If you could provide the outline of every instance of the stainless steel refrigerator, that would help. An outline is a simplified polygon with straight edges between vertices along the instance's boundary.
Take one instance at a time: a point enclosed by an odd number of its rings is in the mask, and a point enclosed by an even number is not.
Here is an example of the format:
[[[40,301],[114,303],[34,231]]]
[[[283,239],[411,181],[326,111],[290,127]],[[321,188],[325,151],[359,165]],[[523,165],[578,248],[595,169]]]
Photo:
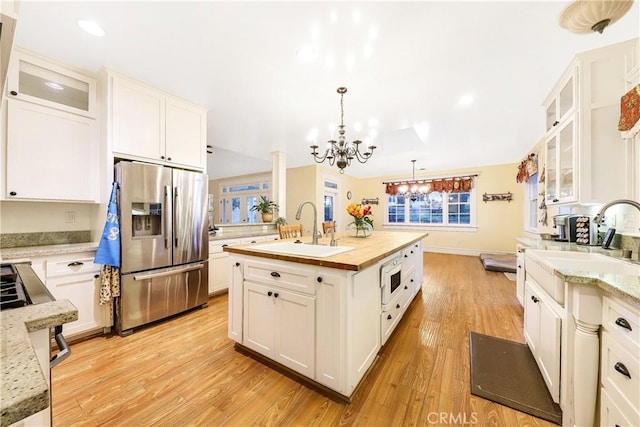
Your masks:
[[[143,163],[122,161],[115,165],[115,174],[119,187],[119,198],[121,254],[121,284],[120,297],[115,301],[116,329],[122,336],[132,332],[132,328],[164,318],[198,306],[206,306],[208,299],[208,226],[207,207],[208,179],[206,174]]]

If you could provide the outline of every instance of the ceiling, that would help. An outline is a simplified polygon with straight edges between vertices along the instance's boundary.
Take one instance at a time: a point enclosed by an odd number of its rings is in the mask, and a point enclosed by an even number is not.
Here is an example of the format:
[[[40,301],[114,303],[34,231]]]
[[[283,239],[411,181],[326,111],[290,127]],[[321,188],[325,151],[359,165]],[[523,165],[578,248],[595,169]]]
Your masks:
[[[215,151],[208,158],[208,172],[211,179],[271,170],[271,152],[284,151],[289,168],[312,164],[308,136],[315,127],[321,148],[330,135],[329,125],[340,121],[340,97],[335,91],[340,85],[349,88],[343,99],[347,141],[368,136],[370,119],[377,120],[376,152],[368,163],[349,166],[345,173],[357,177],[411,175],[411,159],[416,159],[416,170],[436,171],[517,162],[542,136],[544,129],[542,102],[575,53],[638,37],[640,18],[638,1],[623,18],[599,34],[573,34],[559,27],[558,17],[569,1],[548,1],[278,2],[73,1],[69,2],[22,0],[15,44],[93,73],[106,66],[208,108],[208,143]],[[103,38],[87,34],[77,26],[78,19],[93,19],[107,31]],[[301,47],[312,45],[317,59],[301,60],[296,54]],[[472,95],[473,103],[464,106],[458,103],[462,95]],[[356,136],[356,122],[364,127]]]

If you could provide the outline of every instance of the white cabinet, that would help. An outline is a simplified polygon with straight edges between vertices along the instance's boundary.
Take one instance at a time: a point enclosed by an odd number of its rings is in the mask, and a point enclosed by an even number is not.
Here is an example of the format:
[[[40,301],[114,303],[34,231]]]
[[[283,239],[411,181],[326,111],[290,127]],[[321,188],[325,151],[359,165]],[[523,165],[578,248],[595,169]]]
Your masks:
[[[629,305],[619,299],[604,295],[603,302],[601,357],[601,411],[601,425],[640,425],[640,310]]]
[[[638,38],[576,55],[576,56],[544,102],[546,114],[546,133],[545,137],[546,171],[545,194],[547,204],[578,203],[601,203],[620,198],[629,197],[625,164],[627,155],[625,145],[620,140],[620,135],[617,129],[621,97],[626,91],[627,64],[637,55]]]
[[[7,83],[7,91],[9,98],[18,99],[34,103],[48,107],[92,118],[96,118],[96,80],[93,76],[89,76],[72,70],[66,66],[16,48],[12,57],[9,69]]]
[[[559,314],[554,311],[553,304],[547,295],[534,281],[527,279],[525,286],[525,293],[524,310],[525,320],[524,331],[525,339],[539,367],[546,384],[554,401],[560,403],[560,397],[561,330],[562,320]]]
[[[248,347],[274,360],[291,369],[311,378],[315,377],[315,296],[298,294],[272,285],[266,285],[245,281],[244,288],[244,332],[243,343]]]
[[[526,248],[518,243],[516,251],[516,268],[517,266],[516,275],[516,295],[519,302],[522,306],[524,303],[524,298],[525,276],[525,254]]]
[[[230,262],[232,267],[230,271],[231,279],[229,287],[228,304],[228,337],[233,340],[239,343],[243,343],[243,324],[244,290],[243,262],[240,258],[230,257]]]
[[[95,202],[99,200],[99,161],[100,157],[97,125],[94,119],[15,99],[7,99],[8,111],[6,185],[5,199],[52,200]]]
[[[162,164],[182,166],[202,170],[206,167],[206,140],[207,110],[143,83],[111,71],[105,71],[108,105],[107,110],[108,136],[114,156],[138,160],[144,160]]]
[[[78,320],[65,324],[64,329],[65,336],[71,338],[111,326],[111,313],[109,304],[103,305],[99,304],[100,288],[100,281],[99,276],[101,266],[93,263],[95,252],[89,252],[69,255],[50,256],[46,258],[46,274],[45,285],[56,299],[68,299],[78,310]]]

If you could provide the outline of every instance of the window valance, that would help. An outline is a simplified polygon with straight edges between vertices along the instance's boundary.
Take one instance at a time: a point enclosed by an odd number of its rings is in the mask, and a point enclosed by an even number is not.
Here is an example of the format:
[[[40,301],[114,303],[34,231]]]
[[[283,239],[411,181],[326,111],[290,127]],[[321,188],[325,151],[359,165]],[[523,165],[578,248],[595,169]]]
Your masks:
[[[518,167],[518,171],[516,177],[516,183],[528,182],[531,177],[537,173],[537,158],[535,153],[530,153],[526,158],[522,160]]]
[[[478,175],[470,175],[468,176],[460,176],[443,178],[421,179],[400,181],[382,182],[386,185],[385,192],[390,195],[410,192],[414,193],[449,192],[466,192],[471,190],[473,186],[473,179]]]
[[[618,129],[624,139],[632,138],[640,132],[640,83],[620,98],[621,100],[621,112],[618,127]]]

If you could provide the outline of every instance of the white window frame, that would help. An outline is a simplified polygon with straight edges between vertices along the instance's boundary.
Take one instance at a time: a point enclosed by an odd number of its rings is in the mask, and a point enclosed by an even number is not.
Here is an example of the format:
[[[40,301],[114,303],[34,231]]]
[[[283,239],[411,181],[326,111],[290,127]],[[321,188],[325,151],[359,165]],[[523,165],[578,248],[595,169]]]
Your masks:
[[[529,181],[525,182],[524,201],[524,229],[528,232],[537,232],[538,222],[538,206],[542,199],[542,197],[539,193],[538,172],[530,177]]]
[[[333,208],[333,220],[336,221],[336,228],[340,228],[339,221],[337,221],[340,216],[338,212],[341,212],[341,204],[339,196],[340,192],[340,181],[337,180],[331,177],[323,177],[323,192],[322,203],[323,201],[321,218],[322,218],[324,222],[324,200],[325,196],[332,196],[334,201]],[[336,185],[336,188],[327,187],[327,183],[334,184]]]
[[[271,181],[267,179],[254,178],[232,180],[226,181],[219,184],[219,192],[220,198],[219,205],[221,210],[220,215],[221,224],[254,224],[261,223],[260,213],[256,212],[255,218],[256,222],[249,222],[250,210],[247,206],[247,199],[254,197],[258,199],[262,196],[269,197],[271,188]],[[227,217],[231,220],[233,216],[229,206],[231,199],[236,197],[240,198],[240,217],[241,221],[236,223],[232,222],[222,222],[223,218]],[[230,192],[223,192],[223,189],[237,186],[250,185],[253,184],[258,185],[259,189],[255,190],[251,190]],[[267,188],[264,188],[266,183]]]
[[[443,200],[443,221],[446,220],[443,224],[421,224],[408,222],[409,216],[409,204],[405,205],[405,223],[390,223],[388,220],[389,204],[389,194],[384,199],[384,213],[385,217],[383,227],[391,229],[415,229],[417,228],[422,230],[472,232],[477,231],[477,210],[478,202],[477,191],[475,188],[475,178],[474,184],[470,191],[470,224],[448,224],[448,193],[444,191]]]

